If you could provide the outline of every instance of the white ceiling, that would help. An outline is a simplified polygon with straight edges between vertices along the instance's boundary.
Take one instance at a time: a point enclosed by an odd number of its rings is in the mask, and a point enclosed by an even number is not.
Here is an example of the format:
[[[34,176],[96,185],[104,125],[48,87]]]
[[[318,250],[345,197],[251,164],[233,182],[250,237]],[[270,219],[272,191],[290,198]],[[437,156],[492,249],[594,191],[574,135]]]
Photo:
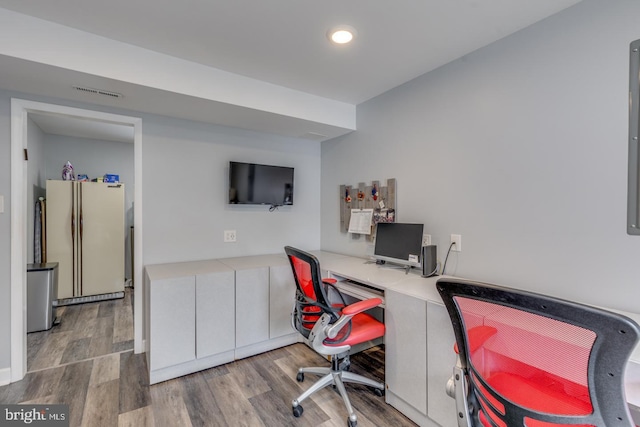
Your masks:
[[[0,7],[197,63],[318,96],[356,105],[575,4],[581,0],[233,0],[55,0],[0,0]],[[347,24],[356,28],[358,36],[350,46],[334,46],[325,36],[331,26]],[[19,73],[22,81],[28,76],[35,80],[40,77],[36,72]],[[7,89],[24,89],[13,87],[0,75],[0,87]]]
[[[70,136],[80,138],[132,143],[134,142],[134,130],[133,126],[115,124],[76,117],[53,114],[36,113],[32,113],[28,115],[44,133],[49,134]]]

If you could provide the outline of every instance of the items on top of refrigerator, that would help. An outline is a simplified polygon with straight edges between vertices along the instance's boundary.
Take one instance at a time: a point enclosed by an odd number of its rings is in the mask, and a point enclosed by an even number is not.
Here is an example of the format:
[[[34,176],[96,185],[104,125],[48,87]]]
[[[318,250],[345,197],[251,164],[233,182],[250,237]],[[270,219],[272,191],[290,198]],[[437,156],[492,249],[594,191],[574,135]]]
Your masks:
[[[68,161],[67,161],[62,170],[62,179],[66,181],[67,180],[73,181],[75,180],[75,176],[73,172],[73,168],[72,164]]]

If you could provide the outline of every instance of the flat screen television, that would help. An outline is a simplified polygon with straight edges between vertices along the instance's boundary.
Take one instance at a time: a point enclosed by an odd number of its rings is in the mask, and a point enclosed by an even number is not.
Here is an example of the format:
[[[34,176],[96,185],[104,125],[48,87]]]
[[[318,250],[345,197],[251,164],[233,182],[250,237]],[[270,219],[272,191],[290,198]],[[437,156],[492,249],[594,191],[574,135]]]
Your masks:
[[[276,206],[289,205],[293,205],[294,187],[294,168],[250,163],[246,163],[231,161],[229,167],[229,204],[255,204]]]
[[[377,223],[375,238],[374,254],[373,257],[377,261],[389,262],[409,267],[419,267],[422,246],[423,224],[401,223],[381,223]]]

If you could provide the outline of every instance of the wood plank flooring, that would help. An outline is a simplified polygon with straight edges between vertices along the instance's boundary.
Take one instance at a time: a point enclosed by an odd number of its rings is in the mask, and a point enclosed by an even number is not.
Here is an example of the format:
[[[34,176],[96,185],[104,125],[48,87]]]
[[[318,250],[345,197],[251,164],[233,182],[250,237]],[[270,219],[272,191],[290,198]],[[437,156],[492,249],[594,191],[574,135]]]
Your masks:
[[[53,327],[47,331],[36,332],[27,334],[27,367],[29,372],[94,358],[105,355],[133,349],[133,324],[132,291],[128,288],[123,299],[57,307],[57,316],[60,320],[60,324]]]
[[[131,308],[130,295],[122,300],[70,306],[69,317],[75,319],[48,334],[40,333],[29,340],[30,344],[40,344],[40,349],[30,349],[30,371],[23,380],[0,388],[0,403],[64,403],[70,405],[70,426],[159,426],[263,426],[267,427],[296,426],[314,426],[329,427],[346,425],[347,413],[340,395],[329,386],[303,402],[304,412],[301,418],[292,417],[290,402],[315,381],[315,376],[307,375],[303,384],[294,380],[299,366],[328,366],[328,361],[303,344],[296,344],[155,385],[149,387],[145,355],[125,348],[131,340],[132,322],[118,318]],[[346,386],[358,417],[358,426],[416,426],[364,386],[350,384]],[[352,356],[351,371],[382,380],[384,376],[384,347],[377,347]]]

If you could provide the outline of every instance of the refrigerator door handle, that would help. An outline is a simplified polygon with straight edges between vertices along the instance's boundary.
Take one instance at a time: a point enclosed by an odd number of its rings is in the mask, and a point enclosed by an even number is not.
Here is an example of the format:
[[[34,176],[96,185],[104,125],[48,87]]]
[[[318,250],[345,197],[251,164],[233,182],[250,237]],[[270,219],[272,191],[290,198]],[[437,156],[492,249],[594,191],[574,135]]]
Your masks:
[[[83,271],[83,184],[78,182],[78,196],[79,218],[79,229],[78,252],[78,283],[79,295],[82,296],[83,294],[83,282],[84,278]]]

